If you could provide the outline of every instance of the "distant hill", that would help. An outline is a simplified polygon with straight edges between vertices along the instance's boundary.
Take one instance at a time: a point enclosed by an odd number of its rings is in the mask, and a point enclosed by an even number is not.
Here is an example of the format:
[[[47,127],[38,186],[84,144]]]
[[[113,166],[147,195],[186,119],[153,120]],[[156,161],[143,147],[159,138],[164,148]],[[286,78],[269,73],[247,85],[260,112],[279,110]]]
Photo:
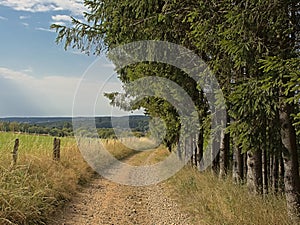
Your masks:
[[[1,121],[12,122],[24,123],[35,124],[45,123],[62,122],[72,122],[72,117],[7,117],[3,118],[0,118]]]
[[[112,128],[112,120],[115,128],[115,126],[122,127],[127,127],[129,122],[129,128],[143,131],[148,130],[149,118],[148,116],[140,115],[131,115],[133,116],[113,117],[107,116],[91,118],[87,117],[83,117],[75,118],[82,121],[83,125],[85,120],[91,120],[95,119],[96,124],[96,128]],[[27,123],[32,125],[36,125],[51,128],[55,127],[60,128],[65,127],[68,123],[71,127],[72,121],[72,117],[8,117],[4,118],[0,118],[0,121],[9,122]]]

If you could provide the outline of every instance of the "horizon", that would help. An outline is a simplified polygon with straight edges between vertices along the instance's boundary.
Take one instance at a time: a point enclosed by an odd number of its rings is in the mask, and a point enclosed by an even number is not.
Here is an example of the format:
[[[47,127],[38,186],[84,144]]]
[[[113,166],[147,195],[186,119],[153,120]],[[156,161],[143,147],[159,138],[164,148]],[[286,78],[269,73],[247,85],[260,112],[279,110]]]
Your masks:
[[[114,116],[110,115],[104,115],[86,116],[14,116],[0,117],[0,119],[18,118],[91,118],[96,117],[94,118],[103,117],[124,117],[137,116],[141,116],[150,117],[144,114],[132,114],[130,115],[118,115]]]

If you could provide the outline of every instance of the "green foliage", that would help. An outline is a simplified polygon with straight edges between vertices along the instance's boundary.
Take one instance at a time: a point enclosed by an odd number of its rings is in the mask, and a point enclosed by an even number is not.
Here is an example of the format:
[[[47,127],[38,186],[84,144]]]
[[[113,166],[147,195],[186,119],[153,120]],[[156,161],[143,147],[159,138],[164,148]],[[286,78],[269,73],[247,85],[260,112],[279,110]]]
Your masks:
[[[32,123],[25,122],[27,123],[22,122],[22,118],[12,118],[8,121],[0,121],[0,131],[9,132],[17,132],[33,134],[48,135],[60,137],[73,136],[73,127],[70,118],[69,121],[65,121],[65,119],[55,118],[55,121],[43,121],[44,119],[40,121],[36,118],[25,118],[29,120],[33,120]],[[113,118],[116,123],[121,126],[126,127],[129,122],[129,126],[134,132],[138,132],[135,134],[138,136],[144,135],[148,129],[149,118],[145,116],[140,116],[136,115],[134,116],[123,117],[117,118]],[[107,132],[111,133],[112,129],[112,117],[95,117],[95,124],[97,128],[107,130]],[[93,131],[84,129],[80,132],[90,137],[95,136]],[[103,136],[112,137],[115,135],[110,134],[108,135]],[[21,122],[15,122],[19,120]]]
[[[98,54],[119,45],[139,40],[165,40],[182,45],[197,52],[201,56],[214,72],[220,84],[226,99],[229,115],[235,119],[234,123],[228,129],[247,150],[252,149],[261,144],[266,136],[264,126],[276,127],[276,136],[279,124],[276,120],[279,103],[279,89],[284,86],[286,97],[286,104],[299,104],[299,60],[296,54],[297,50],[290,34],[297,31],[294,26],[299,14],[287,14],[287,10],[295,2],[269,1],[245,1],[233,2],[228,0],[222,1],[196,1],[192,0],[180,1],[86,1],[84,1],[90,12],[85,13],[86,24],[73,19],[73,26],[69,28],[57,25],[51,25],[58,31],[57,42],[65,42],[65,47],[76,47],[84,52]],[[146,62],[128,66],[118,71],[125,88],[127,83],[142,77],[153,76],[165,77],[181,85],[188,94],[192,97],[199,112],[202,128],[209,129],[205,122],[209,113],[204,97],[199,87],[182,72],[168,65]],[[146,98],[134,105],[130,105],[126,99],[133,96],[121,96],[116,93],[106,94],[114,105],[126,109],[131,106],[136,109],[143,107],[150,117],[160,117],[165,121],[167,129],[165,143],[176,142],[181,127],[177,112],[168,104],[164,100],[156,98]],[[295,125],[299,125],[299,111],[293,113]]]
[[[109,129],[98,129],[98,132],[99,138],[105,139],[112,138],[116,138],[114,130],[111,128]]]
[[[294,120],[294,126],[297,128],[298,136],[300,133],[299,127],[300,123],[300,81],[300,60],[299,56],[294,58],[288,59],[284,59],[277,57],[269,57],[260,61],[262,65],[261,67],[265,73],[269,75],[270,79],[267,83],[267,88],[270,89],[270,87],[280,86],[284,88],[284,92],[281,94],[284,94],[286,98],[285,99],[286,103],[289,104],[295,105],[295,111],[291,115]]]

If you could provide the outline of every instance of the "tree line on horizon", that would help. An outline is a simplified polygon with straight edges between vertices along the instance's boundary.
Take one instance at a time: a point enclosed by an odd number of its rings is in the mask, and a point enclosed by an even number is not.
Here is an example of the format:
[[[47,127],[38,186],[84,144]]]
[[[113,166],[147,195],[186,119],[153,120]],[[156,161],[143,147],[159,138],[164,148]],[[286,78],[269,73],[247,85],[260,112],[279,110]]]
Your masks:
[[[5,132],[14,132],[31,134],[46,135],[54,136],[59,137],[72,136],[73,134],[72,124],[68,122],[57,122],[56,126],[50,125],[47,126],[42,124],[35,124],[12,121],[1,121],[0,119],[0,131]]]
[[[227,118],[226,128],[220,141],[214,141],[213,145],[220,151],[210,168],[221,177],[232,174],[237,183],[246,183],[251,193],[262,194],[284,192],[286,198],[288,215],[297,223],[300,219],[300,188],[299,165],[300,143],[300,84],[299,31],[300,3],[296,0],[279,1],[275,0],[260,1],[256,0],[242,0],[238,1],[226,0],[180,0],[163,1],[159,0],[120,0],[116,1],[106,0],[84,0],[87,10],[84,14],[86,22],[72,18],[72,26],[51,25],[58,33],[57,42],[64,42],[66,49],[70,47],[79,49],[86,54],[100,55],[120,45],[143,40],[158,40],[171,42],[190,49],[202,58],[216,77],[222,90],[226,103]],[[186,152],[192,152],[193,164],[199,164],[207,144],[207,135],[210,131],[210,120],[213,113],[209,108],[207,99],[196,81],[187,76],[182,70],[166,64],[151,62],[144,62],[129,65],[116,71],[124,85],[143,77],[154,76],[166,78],[180,85],[191,97],[196,107],[200,124],[197,137],[186,137],[188,143]],[[152,96],[145,98],[134,105],[135,108],[145,108],[146,115],[163,119],[166,125],[166,134],[163,142],[171,149],[179,144],[178,137],[181,129],[179,115],[175,108],[164,99]],[[123,107],[117,93],[107,94],[113,104]]]
[[[71,122],[61,121],[57,121],[54,123],[35,124],[12,121],[0,121],[0,132],[10,132],[30,134],[43,135],[48,135],[56,137],[63,137],[74,136],[73,126]],[[95,135],[94,130],[91,130],[87,127],[83,127],[76,133],[89,138],[94,138],[98,137],[104,139],[117,139],[114,129],[109,125],[106,122],[104,128],[96,128],[97,132]],[[133,135],[136,137],[142,137],[147,135],[148,131],[146,122],[143,118],[140,120],[136,119],[131,125],[135,125],[132,130],[123,132],[123,136]]]

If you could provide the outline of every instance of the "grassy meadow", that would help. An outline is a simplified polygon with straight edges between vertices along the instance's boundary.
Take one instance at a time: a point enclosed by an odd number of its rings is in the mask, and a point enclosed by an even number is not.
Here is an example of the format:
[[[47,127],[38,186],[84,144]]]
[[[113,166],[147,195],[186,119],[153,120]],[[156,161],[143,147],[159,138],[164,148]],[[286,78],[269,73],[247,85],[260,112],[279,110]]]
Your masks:
[[[55,211],[61,207],[72,198],[80,186],[88,182],[94,174],[82,157],[77,147],[75,139],[70,137],[61,138],[61,159],[59,162],[52,160],[53,137],[0,132],[0,208],[0,224],[47,224],[47,220],[52,216]],[[108,149],[118,149],[114,154],[116,158],[124,158],[128,155],[133,154],[125,146],[113,140],[108,140],[105,145]],[[12,152],[16,137],[20,141],[18,159],[16,166],[12,166]]]
[[[75,139],[71,138],[61,138],[61,161],[57,162],[52,160],[53,137],[8,133],[0,132],[0,152],[1,156],[0,177],[0,224],[41,224],[46,223],[47,219],[56,209],[70,199],[75,192],[79,183],[84,183],[91,177],[92,173],[82,158],[79,151],[76,147]],[[15,138],[19,138],[19,143],[18,160],[15,166],[12,165],[12,152]]]

